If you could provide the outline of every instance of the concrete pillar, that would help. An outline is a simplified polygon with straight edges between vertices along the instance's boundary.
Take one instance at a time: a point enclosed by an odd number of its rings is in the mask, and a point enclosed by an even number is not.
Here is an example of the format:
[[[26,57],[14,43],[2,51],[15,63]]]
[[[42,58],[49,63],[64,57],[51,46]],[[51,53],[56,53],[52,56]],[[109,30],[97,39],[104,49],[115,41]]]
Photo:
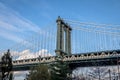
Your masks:
[[[69,42],[68,44],[68,38],[69,40],[68,36],[69,32],[68,34],[68,29],[69,28],[65,27],[65,53],[68,54],[68,46]]]
[[[62,24],[62,28],[61,37],[62,38],[61,41],[61,49],[64,53],[65,44],[64,43],[64,37],[65,39],[64,34],[64,24]]]
[[[63,54],[64,48],[64,27],[62,19],[59,17],[58,18],[56,22],[57,22],[57,37],[56,50],[55,51],[57,56],[61,56]]]
[[[57,37],[56,50],[55,51],[57,56],[66,55],[64,54],[70,55],[71,53],[71,30],[72,30],[70,26],[69,26],[65,23],[64,22],[59,16],[56,22],[57,22]]]
[[[61,19],[59,17],[57,20],[57,41],[56,46],[56,50],[60,50],[60,35],[61,23]]]
[[[72,54],[71,53],[71,30],[73,29],[69,28],[68,33],[68,55]]]
[[[66,44],[65,47],[65,51],[67,54],[68,55],[72,54],[71,53],[71,31],[72,29],[71,28],[67,26],[65,31],[66,35],[66,37],[65,41],[66,39],[65,44]]]

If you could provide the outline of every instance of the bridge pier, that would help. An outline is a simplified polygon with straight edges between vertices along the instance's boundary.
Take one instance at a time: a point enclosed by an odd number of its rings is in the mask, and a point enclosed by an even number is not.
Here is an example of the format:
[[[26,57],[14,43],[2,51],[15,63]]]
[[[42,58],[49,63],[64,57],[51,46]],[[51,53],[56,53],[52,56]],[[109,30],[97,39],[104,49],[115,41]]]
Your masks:
[[[66,48],[65,46],[66,50],[65,48],[66,51],[64,51],[68,54],[66,55],[70,55],[71,53],[71,30],[73,30],[69,27],[67,26],[65,27],[66,31],[65,29],[66,35],[66,42],[65,40],[66,46],[65,44]]]
[[[70,55],[71,53],[71,30],[72,30],[70,26],[63,21],[59,16],[56,22],[57,22],[57,37],[56,50],[55,51],[57,56]]]

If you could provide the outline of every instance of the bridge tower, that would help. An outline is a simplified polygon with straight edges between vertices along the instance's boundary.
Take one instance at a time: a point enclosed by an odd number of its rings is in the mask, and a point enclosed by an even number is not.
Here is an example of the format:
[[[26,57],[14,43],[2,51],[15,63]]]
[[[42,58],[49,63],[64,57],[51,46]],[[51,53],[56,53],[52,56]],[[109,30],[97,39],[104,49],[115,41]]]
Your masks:
[[[71,34],[72,28],[60,18],[60,15],[56,21],[57,23],[57,37],[56,50],[55,51],[57,56],[70,55],[71,53]]]

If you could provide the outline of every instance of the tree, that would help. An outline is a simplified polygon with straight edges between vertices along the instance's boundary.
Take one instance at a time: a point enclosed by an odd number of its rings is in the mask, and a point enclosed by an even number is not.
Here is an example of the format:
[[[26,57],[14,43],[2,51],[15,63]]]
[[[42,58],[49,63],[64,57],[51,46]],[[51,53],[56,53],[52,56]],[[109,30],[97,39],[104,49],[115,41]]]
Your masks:
[[[101,67],[97,67],[95,68],[91,68],[89,74],[90,77],[91,75],[91,78],[100,80],[103,79],[104,79],[104,77],[108,74],[108,70],[105,66],[105,68],[103,67],[99,68]]]
[[[50,74],[48,66],[44,64],[41,64],[36,67],[32,68],[28,75],[26,75],[26,80],[50,80],[51,76],[50,78]]]
[[[62,59],[62,57],[58,57],[57,59],[56,57],[56,62],[52,63],[51,64],[51,80],[66,80],[70,80],[70,78],[68,79],[68,74],[72,73],[71,72],[67,63],[68,62],[64,62]]]
[[[69,67],[67,63],[68,62],[62,62],[64,61],[60,58],[55,60],[57,61],[49,64],[50,65],[46,65],[40,64],[39,66],[32,68],[28,75],[26,76],[26,80],[72,80],[68,77],[68,73],[71,73],[70,69],[69,71]],[[59,60],[60,59],[62,60]]]
[[[2,80],[6,80],[4,79],[8,80],[6,79],[12,80],[12,72],[11,74],[12,68],[12,58],[10,54],[10,50],[8,49],[7,53],[4,54],[1,59],[1,67],[0,67],[2,74]]]
[[[77,68],[73,71],[72,75],[73,75],[72,79],[73,77],[73,80],[86,80],[86,76],[85,73],[81,72],[80,69],[81,68]],[[83,69],[83,68],[82,67],[82,69]]]

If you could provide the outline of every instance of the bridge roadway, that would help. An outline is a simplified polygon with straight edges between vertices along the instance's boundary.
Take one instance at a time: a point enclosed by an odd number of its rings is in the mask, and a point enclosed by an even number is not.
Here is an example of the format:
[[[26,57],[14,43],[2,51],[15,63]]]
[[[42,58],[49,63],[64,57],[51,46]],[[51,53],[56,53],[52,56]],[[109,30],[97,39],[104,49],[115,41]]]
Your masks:
[[[78,67],[84,67],[99,66],[106,66],[117,65],[120,59],[120,50],[114,50],[110,51],[106,51],[96,52],[86,53],[78,54],[74,54],[67,56],[67,55],[63,57],[63,59],[62,60],[69,63],[70,68],[73,69],[77,68]],[[38,65],[36,64],[48,63],[46,64],[54,62],[57,60],[55,58],[58,56],[50,56],[52,57],[37,58],[27,59],[21,60],[17,60],[12,62],[13,64],[13,71],[17,71],[28,70],[32,67]]]

